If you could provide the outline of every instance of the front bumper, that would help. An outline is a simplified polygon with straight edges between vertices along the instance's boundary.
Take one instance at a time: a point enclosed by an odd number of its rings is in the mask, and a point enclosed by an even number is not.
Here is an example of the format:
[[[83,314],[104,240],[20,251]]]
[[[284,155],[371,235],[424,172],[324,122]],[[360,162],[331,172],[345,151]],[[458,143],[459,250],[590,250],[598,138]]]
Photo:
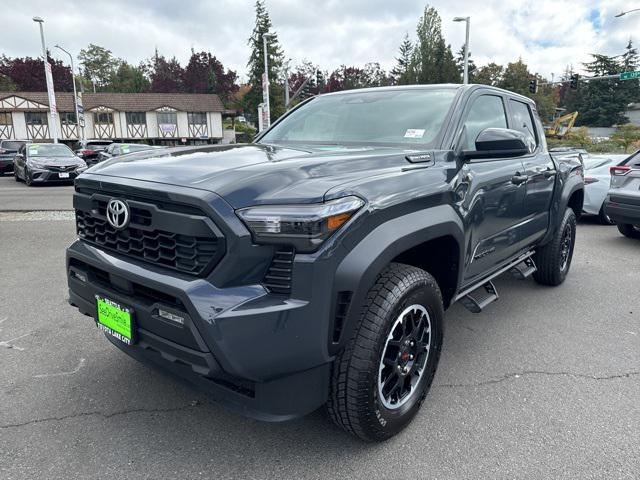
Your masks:
[[[95,316],[95,294],[103,295],[134,310],[139,342],[130,346],[109,337],[110,341],[124,352],[140,361],[169,371],[203,389],[215,399],[247,416],[270,421],[286,420],[308,414],[323,404],[327,397],[331,356],[327,354],[328,302],[320,308],[307,300],[298,300],[270,294],[259,284],[224,288],[218,288],[204,278],[187,278],[138,265],[78,240],[67,249],[67,269],[70,303],[86,315]],[[158,316],[158,308],[183,316],[185,320],[182,326],[169,323]],[[319,286],[324,282],[312,282]]]
[[[30,168],[29,171],[31,175],[32,183],[42,183],[65,182],[73,182],[74,180],[79,174],[77,171],[60,172],[43,169],[38,169]],[[64,176],[68,174],[68,178]]]

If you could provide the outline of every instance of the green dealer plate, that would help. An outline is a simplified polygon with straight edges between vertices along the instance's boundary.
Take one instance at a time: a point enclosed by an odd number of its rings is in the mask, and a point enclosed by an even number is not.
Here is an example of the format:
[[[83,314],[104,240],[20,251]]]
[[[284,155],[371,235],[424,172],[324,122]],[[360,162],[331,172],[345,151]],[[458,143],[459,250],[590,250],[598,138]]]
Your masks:
[[[124,307],[113,301],[103,297],[96,295],[97,325],[99,329],[128,345],[134,343],[133,313],[131,309]]]

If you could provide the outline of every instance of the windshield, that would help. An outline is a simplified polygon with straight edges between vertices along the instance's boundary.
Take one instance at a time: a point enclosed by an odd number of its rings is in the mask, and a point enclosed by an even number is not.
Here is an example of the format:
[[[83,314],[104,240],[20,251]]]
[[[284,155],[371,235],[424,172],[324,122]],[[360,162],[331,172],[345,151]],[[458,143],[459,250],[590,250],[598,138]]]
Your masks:
[[[13,150],[17,151],[25,142],[15,141],[2,141],[0,147],[7,150]]]
[[[346,94],[321,96],[314,99],[291,114],[260,139],[260,143],[352,145],[395,146],[410,147],[414,145],[424,146],[432,144],[438,135],[457,91],[453,88],[441,89],[418,89],[350,92]]]
[[[147,145],[137,144],[128,144],[126,145],[122,145],[121,147],[121,151],[123,154],[131,152],[145,150],[153,148]]]
[[[39,144],[35,145],[28,145],[28,157],[71,157],[75,156],[73,152],[65,145],[61,144]]]

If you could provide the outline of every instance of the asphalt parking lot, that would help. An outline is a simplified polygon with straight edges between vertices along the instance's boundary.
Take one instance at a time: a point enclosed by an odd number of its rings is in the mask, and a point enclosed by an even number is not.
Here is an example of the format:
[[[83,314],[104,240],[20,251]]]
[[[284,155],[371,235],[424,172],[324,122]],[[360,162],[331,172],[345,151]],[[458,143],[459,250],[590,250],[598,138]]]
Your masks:
[[[624,238],[614,228],[581,221],[571,273],[566,283],[554,289],[502,276],[497,283],[501,299],[477,316],[456,305],[447,312],[443,354],[432,390],[416,420],[402,433],[384,444],[366,445],[335,428],[318,412],[300,420],[279,424],[259,423],[226,411],[187,386],[139,364],[112,347],[89,320],[67,305],[63,249],[74,240],[74,224],[70,210],[72,187],[27,187],[8,177],[0,178],[0,413],[0,479],[141,478],[400,478],[640,478],[640,242]]]

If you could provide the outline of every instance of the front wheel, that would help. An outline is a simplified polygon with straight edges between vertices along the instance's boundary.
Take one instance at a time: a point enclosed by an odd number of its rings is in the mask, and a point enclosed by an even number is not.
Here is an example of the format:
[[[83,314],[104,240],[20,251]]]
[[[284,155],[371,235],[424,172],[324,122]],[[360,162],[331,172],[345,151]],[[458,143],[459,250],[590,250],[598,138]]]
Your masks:
[[[537,268],[533,275],[535,280],[541,284],[552,286],[557,286],[564,282],[569,270],[571,263],[574,249],[576,234],[576,217],[574,211],[570,208],[566,208],[562,221],[554,236],[550,242],[543,246],[537,249],[534,258]]]
[[[434,278],[422,269],[392,262],[380,275],[368,294],[364,312],[353,336],[334,362],[327,411],[334,422],[347,431],[367,441],[380,441],[388,439],[405,428],[419,410],[432,382],[438,364],[442,342],[444,309],[440,290]]]
[[[617,227],[620,233],[629,238],[640,239],[640,226],[636,226],[629,224],[617,224]]]
[[[24,180],[26,185],[28,186],[32,186],[32,176],[26,166],[23,171],[24,175]]]

